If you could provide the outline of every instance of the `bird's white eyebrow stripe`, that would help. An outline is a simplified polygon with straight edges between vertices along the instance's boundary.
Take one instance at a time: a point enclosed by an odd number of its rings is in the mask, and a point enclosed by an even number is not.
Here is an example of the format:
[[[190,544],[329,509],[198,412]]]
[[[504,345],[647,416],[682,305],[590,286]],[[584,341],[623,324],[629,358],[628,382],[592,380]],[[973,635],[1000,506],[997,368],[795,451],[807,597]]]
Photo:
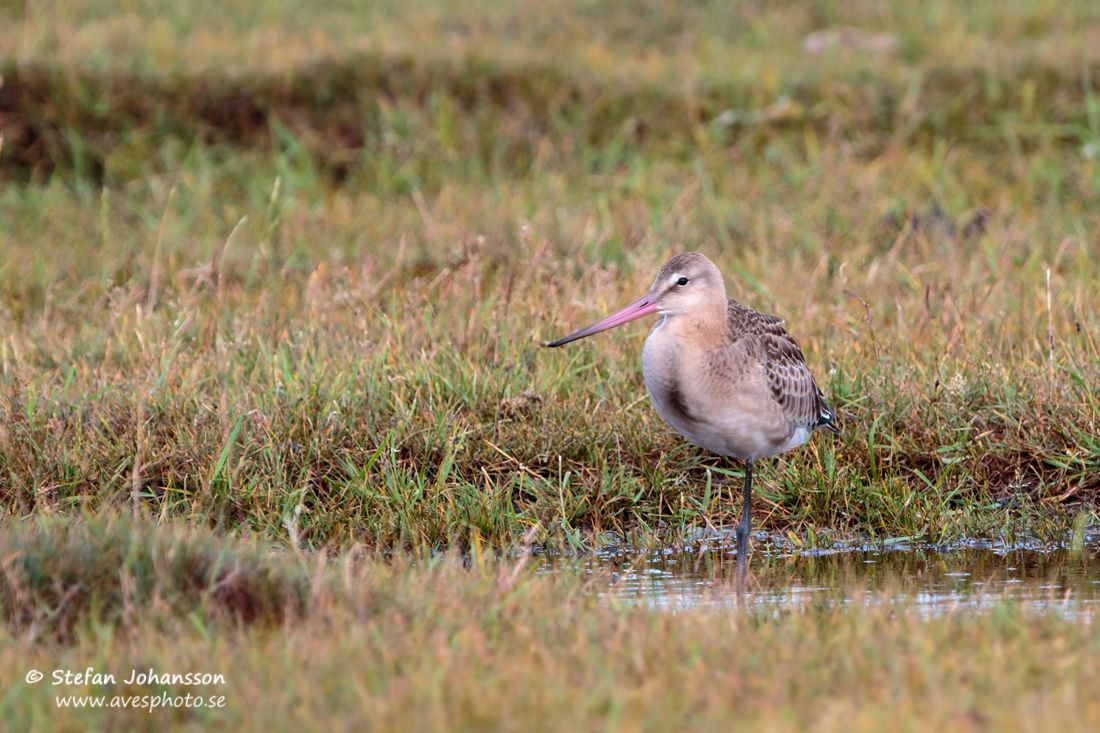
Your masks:
[[[677,282],[681,277],[680,273],[675,273],[670,276],[668,283],[673,284],[677,284]]]

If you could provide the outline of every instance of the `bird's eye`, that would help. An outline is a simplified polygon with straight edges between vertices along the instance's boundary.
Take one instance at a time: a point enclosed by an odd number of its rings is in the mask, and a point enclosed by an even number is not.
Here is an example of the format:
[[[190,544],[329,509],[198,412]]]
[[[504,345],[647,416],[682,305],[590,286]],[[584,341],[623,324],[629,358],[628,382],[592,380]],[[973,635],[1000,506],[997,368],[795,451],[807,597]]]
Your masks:
[[[684,286],[688,284],[689,280],[687,277],[686,277],[681,276],[676,283],[680,286]]]

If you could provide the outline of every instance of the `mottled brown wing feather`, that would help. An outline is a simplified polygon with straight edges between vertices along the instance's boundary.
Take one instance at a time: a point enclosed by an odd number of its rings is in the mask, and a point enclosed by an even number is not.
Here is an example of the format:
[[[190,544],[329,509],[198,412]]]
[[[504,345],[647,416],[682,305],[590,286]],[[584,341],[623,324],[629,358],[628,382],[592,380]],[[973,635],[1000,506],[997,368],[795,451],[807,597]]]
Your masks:
[[[804,355],[795,341],[782,327],[783,319],[757,312],[730,299],[728,309],[729,325],[736,338],[752,338],[762,357],[772,395],[793,422],[811,429],[822,427],[837,430],[832,424],[833,414],[826,405],[823,396],[805,362]]]

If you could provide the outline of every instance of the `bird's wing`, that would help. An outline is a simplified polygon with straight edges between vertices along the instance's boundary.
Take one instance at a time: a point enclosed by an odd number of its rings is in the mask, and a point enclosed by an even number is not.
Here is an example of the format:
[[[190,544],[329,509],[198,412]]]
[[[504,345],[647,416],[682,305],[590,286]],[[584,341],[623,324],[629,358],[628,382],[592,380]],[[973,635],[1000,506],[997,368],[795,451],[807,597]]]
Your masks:
[[[785,413],[794,423],[808,428],[827,427],[835,430],[832,425],[833,414],[826,405],[823,396],[806,364],[804,356],[796,341],[782,327],[783,319],[760,313],[744,306],[731,299],[728,311],[731,329],[742,337],[752,338],[760,352],[767,380],[773,396]]]

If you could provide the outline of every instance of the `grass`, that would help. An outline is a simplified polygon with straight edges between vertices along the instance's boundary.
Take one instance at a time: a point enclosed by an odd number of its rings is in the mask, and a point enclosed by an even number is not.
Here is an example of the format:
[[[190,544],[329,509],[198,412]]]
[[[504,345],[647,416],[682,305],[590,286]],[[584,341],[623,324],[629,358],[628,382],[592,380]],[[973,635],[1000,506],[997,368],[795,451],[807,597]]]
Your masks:
[[[1009,602],[984,611],[958,611],[929,618],[907,605],[822,597],[813,603],[763,605],[748,610],[659,612],[644,604],[599,602],[591,590],[607,580],[570,573],[534,574],[519,561],[439,555],[383,562],[355,550],[325,559],[310,558],[252,539],[114,517],[81,522],[58,519],[27,521],[3,533],[4,583],[38,599],[34,618],[9,605],[0,606],[5,638],[0,647],[1,721],[6,729],[198,728],[299,729],[325,725],[379,729],[508,729],[525,720],[540,728],[655,730],[728,727],[730,720],[747,729],[875,730],[884,728],[982,730],[1093,729],[1100,720],[1100,707],[1091,693],[1100,674],[1100,636],[1090,617],[1068,618]],[[224,707],[163,710],[75,710],[56,705],[57,695],[154,696],[224,696]],[[224,675],[225,685],[125,684],[132,671],[191,672]],[[219,600],[219,589],[232,577],[259,613],[247,617]],[[115,684],[50,684],[54,670],[84,671],[115,676]],[[148,568],[155,563],[175,563],[154,582]],[[22,681],[29,668],[47,677],[33,686]],[[58,599],[62,577],[76,588]]]
[[[1100,489],[1097,287],[1100,283],[1100,6],[1085,0],[996,3],[780,2],[548,2],[198,3],[0,0],[0,729],[50,729],[356,728],[728,729],[1096,729],[1099,638],[1091,615],[1068,619],[1017,600],[929,617],[911,605],[868,601],[861,578],[827,558],[758,558],[755,572],[765,588],[820,571],[837,590],[815,602],[659,613],[646,605],[599,598],[608,577],[534,572],[517,548],[678,547],[736,519],[741,470],[683,442],[648,406],[638,363],[642,326],[552,351],[540,346],[641,295],[664,259],[681,250],[702,250],[720,265],[733,298],[786,318],[845,431],[758,466],[755,523],[792,547],[815,548],[854,538],[944,543],[978,536],[1009,544],[1062,543],[1080,560]],[[91,668],[125,677],[133,670],[224,674],[225,686],[27,683],[27,672]],[[59,708],[57,694],[154,695],[221,695],[225,706],[149,711]],[[916,587],[925,568],[905,564],[902,588]]]
[[[1002,9],[906,8],[875,2],[739,9],[646,2],[592,26],[589,3],[564,2],[554,8],[383,4],[368,13],[334,8],[303,28],[296,3],[223,15],[149,6],[124,16],[94,3],[72,3],[70,21],[47,24],[34,3],[5,30],[20,54],[0,58],[4,76],[0,206],[0,509],[11,518],[116,508],[243,529],[309,546],[468,545],[478,537],[504,547],[537,527],[539,542],[589,546],[610,533],[642,546],[735,518],[738,469],[682,442],[646,404],[638,361],[641,327],[551,353],[539,346],[645,291],[656,268],[675,251],[701,249],[719,263],[734,298],[787,319],[845,430],[760,467],[757,525],[825,544],[844,537],[1064,539],[1079,512],[1094,513],[1099,483],[1096,286],[1100,176],[1087,146],[1097,135],[1097,19],[1091,3],[1021,4]],[[800,47],[808,32],[847,24],[895,34],[896,49],[883,55],[839,46],[814,57]],[[289,68],[267,63],[273,47],[286,48]],[[152,19],[149,33],[133,32],[142,12]],[[210,54],[182,53],[193,42]]]
[[[128,627],[143,619],[178,617],[215,618],[244,624],[281,622],[298,617],[308,598],[309,580],[297,566],[275,563],[270,547],[259,548],[238,542],[230,545],[209,533],[163,531],[154,525],[112,520],[95,522],[54,521],[9,533],[4,539],[4,572],[8,590],[0,598],[0,612],[12,632],[25,633],[31,642],[40,637],[70,641],[78,629],[90,626]]]

